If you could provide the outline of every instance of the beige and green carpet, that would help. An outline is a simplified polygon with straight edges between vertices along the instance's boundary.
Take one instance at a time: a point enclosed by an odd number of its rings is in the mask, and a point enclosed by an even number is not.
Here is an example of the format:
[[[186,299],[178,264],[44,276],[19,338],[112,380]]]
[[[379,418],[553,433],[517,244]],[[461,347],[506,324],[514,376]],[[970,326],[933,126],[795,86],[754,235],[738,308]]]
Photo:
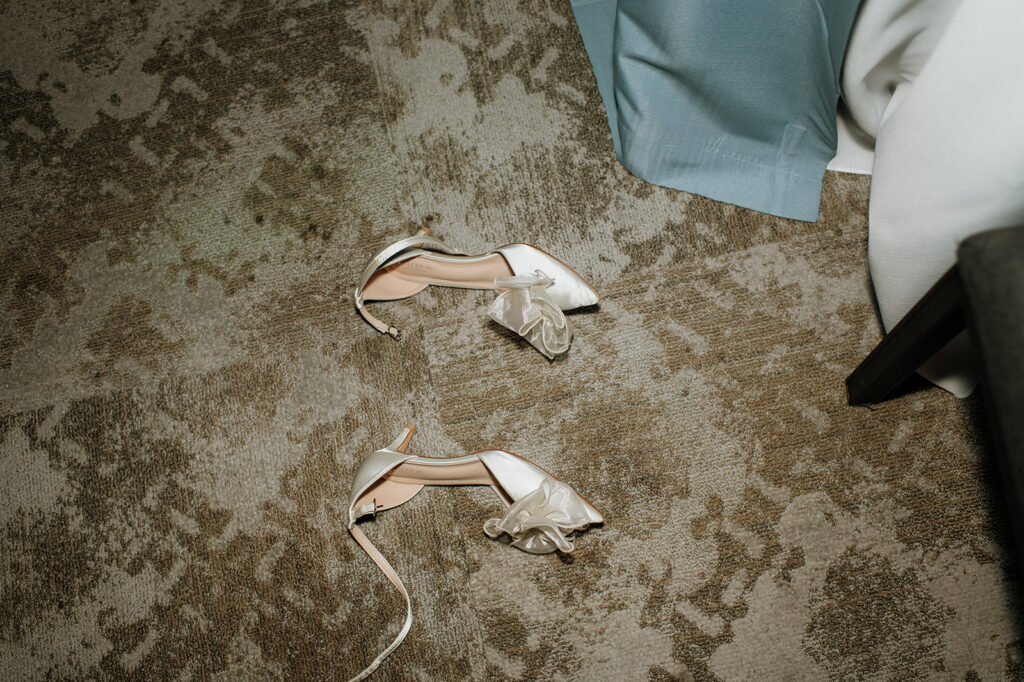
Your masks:
[[[526,456],[578,489],[605,513],[608,523],[581,536],[572,557],[527,555],[484,537],[481,523],[499,510],[498,498],[486,488],[430,489],[363,527],[412,588],[416,621],[406,642],[375,674],[378,680],[525,680],[1004,679],[1024,676],[1020,612],[979,404],[927,387],[871,409],[846,406],[843,379],[881,337],[866,266],[867,178],[829,174],[817,225],[782,220],[639,182],[617,165],[593,77],[567,0],[448,0],[344,2],[173,1],[51,2],[0,0],[0,675],[6,679],[344,679],[360,671],[395,634],[405,614],[402,599],[345,531],[349,486],[360,461],[411,421],[420,426],[413,451],[445,457],[497,446]],[[599,309],[572,315],[578,334],[567,357],[553,363],[485,317],[492,293],[437,288],[373,310],[405,332],[400,342],[376,333],[353,309],[353,286],[371,252],[425,224],[454,247],[477,253],[507,242],[528,241],[566,259],[604,295]]]

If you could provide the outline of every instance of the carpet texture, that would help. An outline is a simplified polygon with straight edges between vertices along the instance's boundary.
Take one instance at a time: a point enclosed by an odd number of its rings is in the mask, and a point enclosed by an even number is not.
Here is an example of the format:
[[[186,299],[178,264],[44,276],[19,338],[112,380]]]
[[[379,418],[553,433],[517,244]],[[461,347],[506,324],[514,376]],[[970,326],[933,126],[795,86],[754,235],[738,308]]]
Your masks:
[[[607,523],[580,536],[573,556],[530,556],[483,536],[482,523],[502,509],[494,492],[483,488],[433,488],[362,526],[411,587],[416,621],[406,642],[375,674],[378,680],[999,679],[1024,676],[1019,610],[979,407],[929,387],[870,409],[846,406],[843,379],[881,337],[866,268],[867,178],[828,174],[818,224],[786,221],[639,182],[616,164],[597,89],[567,0],[471,0],[336,2],[38,2],[0,1],[0,259],[0,670],[12,679],[344,679],[360,671],[398,631],[405,604],[345,530],[349,488],[359,462],[413,421],[421,428],[410,449],[426,456],[454,456],[494,446],[524,455],[579,490],[607,516]],[[572,315],[578,334],[567,357],[553,363],[485,317],[494,293],[433,288],[405,301],[370,304],[375,314],[404,331],[399,342],[375,332],[353,309],[352,288],[372,252],[422,225],[467,253],[524,240],[565,259],[603,294],[600,307]]]

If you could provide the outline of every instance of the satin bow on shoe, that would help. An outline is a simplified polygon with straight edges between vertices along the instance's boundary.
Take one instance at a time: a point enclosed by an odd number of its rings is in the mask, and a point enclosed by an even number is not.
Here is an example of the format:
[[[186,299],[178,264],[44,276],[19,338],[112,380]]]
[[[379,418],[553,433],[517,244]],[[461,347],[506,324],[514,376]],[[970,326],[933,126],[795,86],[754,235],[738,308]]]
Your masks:
[[[500,519],[493,518],[486,521],[483,528],[486,535],[493,539],[507,533],[512,539],[511,545],[532,554],[546,554],[558,550],[565,553],[572,552],[574,547],[566,536],[591,524],[592,520],[587,513],[585,503],[571,487],[550,478],[544,478],[538,488],[512,504],[504,518]]]
[[[502,291],[489,310],[489,315],[492,319],[522,336],[550,360],[568,351],[573,335],[573,327],[560,308],[546,296],[546,291],[555,282],[539,269],[531,275],[495,278],[495,288]]]

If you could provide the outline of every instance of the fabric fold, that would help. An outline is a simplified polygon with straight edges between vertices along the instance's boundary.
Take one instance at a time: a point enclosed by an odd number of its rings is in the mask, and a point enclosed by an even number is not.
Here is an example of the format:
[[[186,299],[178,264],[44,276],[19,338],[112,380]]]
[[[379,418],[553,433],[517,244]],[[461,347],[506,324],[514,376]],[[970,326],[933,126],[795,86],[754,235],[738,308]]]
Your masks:
[[[537,269],[534,274],[495,278],[495,288],[502,292],[489,309],[489,317],[520,335],[550,360],[568,351],[573,335],[573,326],[558,306],[546,296],[546,291],[555,281]]]
[[[779,216],[808,221],[817,220],[823,174],[836,149],[836,107],[839,97],[839,72],[859,0],[784,0],[772,3],[748,0],[678,2],[674,0],[572,0],[573,11],[597,81],[618,159],[630,172],[649,182]]]
[[[549,477],[545,477],[538,488],[512,504],[505,516],[500,519],[493,518],[486,521],[483,528],[488,537],[495,539],[505,534],[512,538],[512,546],[532,554],[543,554],[558,551],[569,553],[575,548],[566,536],[591,524],[584,502],[572,488]]]

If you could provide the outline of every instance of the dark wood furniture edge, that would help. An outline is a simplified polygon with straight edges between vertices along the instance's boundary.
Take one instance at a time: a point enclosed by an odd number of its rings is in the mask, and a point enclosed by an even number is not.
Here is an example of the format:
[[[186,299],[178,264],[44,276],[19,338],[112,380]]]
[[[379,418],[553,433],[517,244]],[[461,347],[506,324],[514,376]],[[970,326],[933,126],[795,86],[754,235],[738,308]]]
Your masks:
[[[881,402],[923,364],[966,327],[964,287],[957,266],[952,266],[883,339],[846,379],[848,402],[852,405]]]

